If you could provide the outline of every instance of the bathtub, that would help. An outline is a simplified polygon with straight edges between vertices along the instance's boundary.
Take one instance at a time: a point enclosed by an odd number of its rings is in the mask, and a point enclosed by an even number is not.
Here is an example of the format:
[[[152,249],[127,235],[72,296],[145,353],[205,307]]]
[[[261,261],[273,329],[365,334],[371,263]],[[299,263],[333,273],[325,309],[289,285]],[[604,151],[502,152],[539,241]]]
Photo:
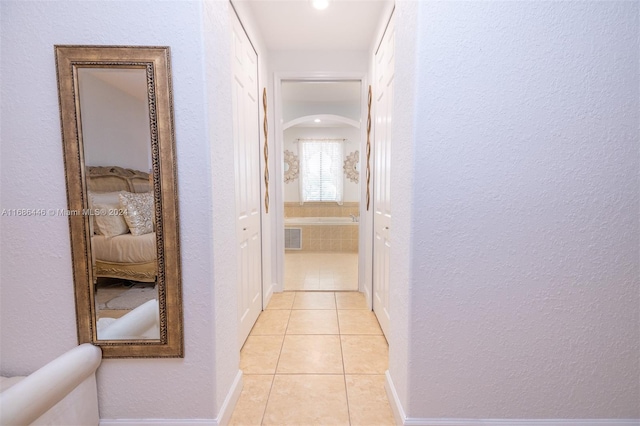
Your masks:
[[[351,217],[285,217],[285,226],[288,227],[293,226],[316,225],[330,226],[343,225],[358,225],[358,222],[354,222]]]

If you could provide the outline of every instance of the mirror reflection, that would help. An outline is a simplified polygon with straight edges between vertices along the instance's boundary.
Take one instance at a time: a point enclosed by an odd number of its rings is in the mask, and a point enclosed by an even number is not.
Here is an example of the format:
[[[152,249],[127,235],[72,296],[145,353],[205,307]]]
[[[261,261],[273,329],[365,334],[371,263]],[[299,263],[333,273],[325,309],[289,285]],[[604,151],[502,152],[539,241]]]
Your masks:
[[[157,278],[157,253],[152,167],[151,140],[146,71],[145,67],[133,68],[78,68],[78,81],[88,207],[90,212],[90,236],[92,283],[97,340],[140,339],[160,339]]]

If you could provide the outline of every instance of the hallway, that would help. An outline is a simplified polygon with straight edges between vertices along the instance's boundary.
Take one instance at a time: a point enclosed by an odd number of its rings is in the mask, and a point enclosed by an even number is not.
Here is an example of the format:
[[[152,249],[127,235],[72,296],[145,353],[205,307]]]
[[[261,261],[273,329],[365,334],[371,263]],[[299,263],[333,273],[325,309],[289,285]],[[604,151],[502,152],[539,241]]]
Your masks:
[[[241,364],[244,386],[231,420],[231,425],[395,425],[384,388],[384,373],[388,366],[388,346],[373,312],[368,310],[363,294],[354,292],[285,292],[275,294],[256,322],[241,352]]]

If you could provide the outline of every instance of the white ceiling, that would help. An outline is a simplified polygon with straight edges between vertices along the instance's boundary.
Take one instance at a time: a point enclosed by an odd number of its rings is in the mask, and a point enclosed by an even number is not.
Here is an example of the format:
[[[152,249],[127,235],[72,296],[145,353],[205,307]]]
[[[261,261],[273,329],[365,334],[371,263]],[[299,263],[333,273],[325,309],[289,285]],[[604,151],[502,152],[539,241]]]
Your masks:
[[[303,81],[283,81],[281,92],[283,102],[342,102],[354,102],[357,106],[360,101],[360,81]]]
[[[313,8],[309,0],[233,0],[234,3],[246,3],[261,34],[263,42],[269,50],[356,50],[365,51],[369,49],[375,36],[375,31],[384,10],[394,0],[331,0],[327,9],[319,11]]]

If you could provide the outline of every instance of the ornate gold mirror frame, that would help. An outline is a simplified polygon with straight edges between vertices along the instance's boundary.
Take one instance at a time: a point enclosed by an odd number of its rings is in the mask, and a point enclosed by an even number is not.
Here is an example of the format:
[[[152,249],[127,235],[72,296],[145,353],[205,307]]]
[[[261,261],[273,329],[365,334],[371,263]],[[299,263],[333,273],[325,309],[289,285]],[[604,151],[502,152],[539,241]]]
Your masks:
[[[55,46],[64,158],[69,212],[78,212],[69,215],[70,234],[75,291],[78,339],[79,343],[92,343],[101,346],[104,358],[158,357],[184,357],[178,210],[173,113],[169,47],[89,46]],[[126,334],[116,337],[98,338],[95,291],[97,278],[95,255],[92,251],[93,215],[89,198],[89,169],[85,163],[85,142],[82,127],[79,76],[82,69],[107,73],[116,70],[138,70],[146,74],[146,100],[148,108],[150,146],[150,163],[147,186],[144,191],[153,199],[149,215],[154,219],[155,247],[157,258],[155,284],[157,290],[156,331],[155,337],[133,338]]]

